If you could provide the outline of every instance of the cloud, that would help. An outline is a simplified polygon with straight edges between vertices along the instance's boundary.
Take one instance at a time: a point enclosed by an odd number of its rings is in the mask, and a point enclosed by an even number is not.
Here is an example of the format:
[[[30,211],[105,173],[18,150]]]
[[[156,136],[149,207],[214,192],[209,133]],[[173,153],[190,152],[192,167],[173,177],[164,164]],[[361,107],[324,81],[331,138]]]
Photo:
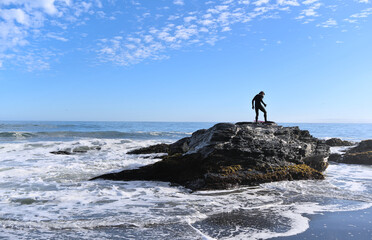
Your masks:
[[[29,21],[30,21],[28,14],[27,14],[21,9],[0,9],[0,18],[1,18],[7,22],[11,22],[15,21],[20,24],[27,25],[29,25]]]
[[[182,5],[180,6],[184,5],[184,1],[182,0],[175,0],[172,2],[176,5]]]
[[[78,21],[80,16],[89,12],[93,4],[83,1],[74,3],[73,1],[69,0],[0,0],[0,58],[3,68],[7,66],[7,62],[14,64],[16,60],[26,65],[28,70],[37,69],[49,69],[50,51],[40,50],[41,46],[37,46],[36,42],[40,42],[41,39],[46,39],[66,42],[69,39],[63,35],[63,31],[67,30],[67,26],[73,24]],[[99,0],[94,0],[97,6],[101,4]],[[49,32],[52,29],[60,32]],[[37,64],[33,67],[29,66],[32,64]]]
[[[270,0],[258,0],[252,3],[255,4],[253,5],[260,6],[266,4],[268,4]]]
[[[329,28],[330,27],[334,27],[338,25],[336,20],[331,18],[329,19],[328,20],[317,25],[319,27]]]
[[[68,40],[69,39],[65,38],[53,33],[48,33],[47,32],[46,37],[58,40],[63,42],[67,42]]]
[[[44,12],[51,15],[59,13],[55,5],[56,0],[34,0],[30,1],[26,0],[2,0],[0,3],[0,7],[1,5],[10,6],[22,6],[30,10],[36,9],[40,9]],[[64,3],[68,4],[71,2],[67,1],[63,1]]]
[[[369,3],[371,1],[367,0],[356,0],[357,2],[362,3]]]
[[[99,43],[99,59],[104,62],[112,62],[116,64],[126,66],[138,63],[147,59],[165,59],[169,50],[187,48],[194,45],[195,46],[214,45],[219,41],[225,37],[226,32],[233,31],[235,23],[245,24],[256,19],[277,18],[281,18],[280,11],[288,12],[297,11],[297,19],[305,23],[315,22],[319,18],[315,26],[327,28],[338,26],[338,19],[332,18],[324,19],[320,13],[322,11],[335,11],[320,0],[259,0],[253,1],[231,0],[225,0],[223,1],[210,1],[205,3],[206,8],[198,11],[173,14],[169,15],[163,26],[153,27],[147,29],[142,27],[139,32],[130,34],[130,36],[141,40],[136,43],[128,44],[128,38],[124,37],[119,41],[114,38]],[[358,17],[366,16],[370,12],[362,12]],[[281,45],[281,40],[276,42]]]
[[[61,55],[52,43],[60,43],[56,46],[81,46],[82,33],[89,37],[84,37],[85,52],[95,52],[100,62],[113,63],[122,66],[126,66],[148,60],[156,60],[168,58],[171,51],[185,49],[193,47],[212,46],[229,35],[238,27],[247,29],[255,23],[269,18],[273,19],[280,18],[296,19],[299,23],[311,23],[315,26],[324,28],[337,27],[341,21],[353,23],[367,19],[372,13],[372,8],[366,8],[368,0],[355,0],[350,2],[359,7],[360,11],[345,18],[343,10],[336,14],[337,7],[346,8],[344,0],[330,3],[324,0],[228,0],[198,1],[185,7],[187,2],[183,0],[175,0],[163,2],[161,6],[153,7],[145,1],[126,0],[126,6],[114,0],[81,0],[77,1],[67,0],[0,0],[0,61],[3,68],[19,61],[33,69],[32,64],[40,64],[39,69],[50,69],[52,59],[56,58]],[[85,27],[90,28],[96,28],[94,34],[87,31],[79,31]]]
[[[302,3],[307,6],[306,8],[302,10],[300,14],[296,19],[303,19],[305,24],[309,22],[309,19],[314,19],[314,18],[319,16],[319,13],[317,12],[320,8],[323,5],[317,0],[307,0]]]
[[[279,5],[283,5],[296,6],[300,6],[300,4],[296,1],[298,0],[279,0],[277,1]]]
[[[360,19],[364,19],[370,16],[371,14],[372,16],[372,8],[369,8],[365,9],[358,13],[352,14],[349,18],[343,19],[346,21],[350,23],[358,23],[359,18]]]

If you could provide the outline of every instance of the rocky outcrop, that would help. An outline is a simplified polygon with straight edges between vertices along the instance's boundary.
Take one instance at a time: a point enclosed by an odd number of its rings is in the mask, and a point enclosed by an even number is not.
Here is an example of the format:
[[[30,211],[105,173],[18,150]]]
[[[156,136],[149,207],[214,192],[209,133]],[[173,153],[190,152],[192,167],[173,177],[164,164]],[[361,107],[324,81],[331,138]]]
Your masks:
[[[333,147],[338,146],[350,146],[354,145],[354,143],[349,141],[343,140],[342,140],[339,138],[332,138],[327,140],[326,139],[326,144],[329,146]]]
[[[61,150],[49,152],[52,154],[59,155],[72,155],[76,154],[87,153],[88,151],[95,150],[101,150],[101,147],[99,146],[87,147],[89,146],[77,146],[79,147],[72,148],[68,148]]]
[[[172,144],[162,144],[136,150],[130,153],[135,154],[144,154],[162,151],[168,153],[161,161],[133,170],[126,170],[116,173],[112,173],[99,176],[93,179],[126,180],[146,180],[165,181],[179,184],[193,190],[216,189],[223,189],[238,185],[254,185],[266,182],[285,180],[318,179],[323,179],[322,171],[326,169],[328,164],[325,160],[329,154],[329,148],[323,140],[319,140],[311,136],[308,131],[303,131],[296,127],[285,127],[279,126],[274,123],[268,124],[258,124],[246,122],[236,123],[219,123],[209,129],[205,129],[194,132],[191,137],[184,138]]]
[[[329,157],[329,161],[340,162],[338,163],[357,164],[372,165],[372,140],[364,140],[366,141],[361,141],[357,146],[346,151],[345,154],[333,154]]]

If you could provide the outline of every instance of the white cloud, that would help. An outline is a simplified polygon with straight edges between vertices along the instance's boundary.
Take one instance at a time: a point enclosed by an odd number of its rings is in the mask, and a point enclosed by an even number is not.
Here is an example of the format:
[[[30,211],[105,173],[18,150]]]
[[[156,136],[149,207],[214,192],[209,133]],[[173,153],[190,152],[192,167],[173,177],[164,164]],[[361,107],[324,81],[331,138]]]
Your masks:
[[[270,0],[258,0],[252,3],[255,4],[253,5],[260,6],[266,4],[268,4]]]
[[[18,60],[29,65],[39,63],[42,69],[48,69],[51,54],[47,51],[37,51],[34,42],[51,41],[73,42],[74,35],[81,37],[81,33],[68,35],[72,29],[76,30],[81,24],[89,24],[89,19],[94,15],[96,21],[116,20],[108,32],[112,32],[111,36],[102,36],[95,50],[101,62],[111,62],[124,66],[138,63],[147,59],[162,59],[167,58],[167,50],[185,48],[191,46],[214,45],[223,38],[239,24],[247,26],[252,24],[255,19],[263,21],[268,18],[282,18],[285,13],[293,13],[301,23],[312,23],[319,27],[337,27],[341,18],[336,14],[327,15],[327,11],[337,11],[336,6],[342,5],[334,2],[330,3],[323,0],[225,0],[201,2],[199,6],[190,5],[190,11],[180,11],[187,1],[181,0],[172,0],[173,4],[166,7],[150,8],[146,7],[146,1],[127,1],[134,6],[133,11],[124,11],[119,14],[115,13],[121,5],[117,1],[111,0],[104,1],[100,0],[0,0],[0,61],[3,67],[10,61],[14,62]],[[356,22],[361,19],[365,19],[372,14],[372,8],[367,8],[343,20],[350,22]],[[354,0],[354,4],[363,7],[370,0]],[[115,12],[110,12],[109,8],[105,8],[105,3],[116,7]],[[138,20],[135,26],[129,21],[125,21],[131,17]],[[106,31],[100,31],[97,26],[97,34],[106,34]],[[324,16],[335,16],[328,19]],[[86,38],[84,41],[94,40]],[[124,14],[128,14],[124,20]],[[89,34],[90,38],[95,34]],[[292,15],[288,15],[290,19]]]
[[[302,3],[309,6],[307,8],[302,10],[300,14],[296,19],[304,19],[304,23],[307,23],[312,20],[308,18],[311,18],[318,17],[319,15],[317,11],[323,5],[317,1],[319,0],[307,0]]]
[[[29,25],[29,16],[21,9],[0,9],[0,18],[1,18],[8,22],[13,21],[15,21],[19,23],[19,24],[28,25]]]
[[[184,20],[184,21],[188,23],[189,22],[193,21],[197,19],[195,16],[187,16],[189,17],[185,17]]]
[[[277,0],[278,4],[281,5],[297,6],[301,5],[296,1],[298,0]]]
[[[359,13],[351,15],[350,18],[365,18],[372,14],[372,8],[367,8],[369,9],[365,9],[363,10]]]
[[[358,13],[354,14],[353,14],[348,18],[347,18],[343,20],[350,23],[354,23],[354,24],[358,23],[358,20],[361,19],[367,18],[370,15],[372,15],[372,8],[369,8],[365,9]]]
[[[45,35],[49,38],[55,39],[63,42],[67,42],[68,40],[69,39],[60,36],[54,33],[48,33]]]
[[[180,39],[186,40],[191,38],[192,36],[197,34],[198,32],[196,25],[193,25],[187,28],[183,26],[179,26],[175,27],[178,29],[175,32],[175,38]]]
[[[184,5],[184,1],[182,0],[175,0],[172,2],[176,5]]]
[[[239,4],[243,4],[247,5],[251,3],[250,2],[249,0],[239,0],[238,2]]]
[[[326,21],[322,23],[317,25],[318,27],[322,27],[327,28],[337,26],[337,21],[334,19],[331,18]]]
[[[221,31],[224,32],[230,31],[233,30],[229,27],[223,27]]]
[[[58,11],[55,5],[55,0],[31,0],[33,1],[27,0],[2,0],[1,2],[0,0],[0,5],[4,5],[7,6],[11,5],[18,6],[22,6],[29,10],[34,9],[42,9],[43,11],[44,12],[48,14],[53,15],[58,13]],[[62,1],[66,4],[69,4],[69,1]]]
[[[321,17],[320,10],[328,11],[336,9],[331,9],[320,0],[257,0],[253,1],[231,0],[226,0],[217,2],[211,1],[205,3],[208,9],[191,12],[174,14],[167,17],[163,27],[151,27],[147,29],[142,29],[137,33],[132,34],[143,40],[135,46],[128,47],[127,43],[128,39],[124,39],[117,44],[112,40],[105,43],[100,43],[100,59],[105,62],[111,61],[120,65],[126,65],[135,64],[146,59],[164,59],[167,49],[177,49],[193,45],[201,46],[205,44],[214,45],[224,37],[225,32],[232,31],[235,23],[244,23],[251,22],[256,18],[262,19],[271,18],[280,18],[279,11],[293,12],[295,8],[298,13],[297,19],[301,19],[304,23],[309,23]],[[322,27],[338,27],[338,19],[330,18],[315,26]],[[369,13],[363,12],[359,17],[367,15]],[[275,44],[283,44],[279,39]],[[252,9],[250,4],[254,5]],[[323,5],[324,9],[320,9]]]
[[[40,46],[33,44],[29,44],[36,41],[40,42],[41,39],[51,41],[55,40],[65,42],[69,40],[63,34],[63,32],[49,32],[46,26],[55,30],[63,31],[67,30],[68,26],[78,19],[81,14],[87,13],[91,10],[92,3],[83,1],[74,3],[70,0],[0,0],[0,61],[5,62],[11,62],[16,65],[21,62],[26,66],[28,70],[37,69],[48,69],[52,53],[48,50],[40,50]],[[94,0],[98,6],[102,3],[98,0]],[[37,64],[32,67],[31,64]],[[7,64],[3,64],[5,67]]]
[[[367,0],[356,0],[357,2],[362,3],[369,3],[371,1]]]
[[[306,0],[301,3],[307,5],[312,4],[319,1],[320,0]]]

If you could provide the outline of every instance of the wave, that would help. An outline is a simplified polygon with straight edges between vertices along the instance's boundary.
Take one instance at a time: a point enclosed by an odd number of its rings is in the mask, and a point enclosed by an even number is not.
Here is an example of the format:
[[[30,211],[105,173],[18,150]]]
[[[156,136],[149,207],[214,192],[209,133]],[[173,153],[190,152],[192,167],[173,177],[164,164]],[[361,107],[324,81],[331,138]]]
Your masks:
[[[15,138],[19,139],[33,137],[35,136],[35,134],[26,132],[0,132],[0,138]]]
[[[107,131],[94,131],[90,132],[68,131],[40,132],[19,132],[15,131],[13,132],[0,132],[0,140],[11,140],[34,139],[54,139],[52,140],[59,139],[84,138],[114,139],[127,138],[136,139],[159,138],[180,138],[185,137],[190,135],[190,133],[178,132],[173,131],[169,132],[144,132],[140,131],[134,132]]]

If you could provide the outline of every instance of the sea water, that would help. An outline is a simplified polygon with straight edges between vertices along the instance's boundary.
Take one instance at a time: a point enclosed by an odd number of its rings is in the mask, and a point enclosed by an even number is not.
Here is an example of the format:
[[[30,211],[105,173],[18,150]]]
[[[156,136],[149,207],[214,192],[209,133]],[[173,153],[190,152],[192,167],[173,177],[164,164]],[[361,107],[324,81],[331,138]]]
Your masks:
[[[240,187],[228,190],[191,192],[187,189],[164,182],[142,181],[123,182],[119,181],[87,181],[92,177],[105,173],[127,169],[132,169],[159,161],[161,154],[143,155],[128,155],[127,151],[159,143],[171,143],[199,129],[212,127],[214,123],[121,122],[0,122],[0,238],[9,239],[267,239],[272,237],[296,235],[308,229],[311,214],[364,209],[372,206],[372,166],[337,164],[333,163],[327,168],[325,180],[289,181],[262,184],[255,187]],[[365,139],[372,139],[372,124],[288,124],[284,126],[298,126],[309,131],[313,136],[321,138],[339,137],[346,140],[357,141]],[[75,152],[73,155],[57,155],[49,153],[55,151],[64,151]],[[331,149],[338,152],[340,147]]]

